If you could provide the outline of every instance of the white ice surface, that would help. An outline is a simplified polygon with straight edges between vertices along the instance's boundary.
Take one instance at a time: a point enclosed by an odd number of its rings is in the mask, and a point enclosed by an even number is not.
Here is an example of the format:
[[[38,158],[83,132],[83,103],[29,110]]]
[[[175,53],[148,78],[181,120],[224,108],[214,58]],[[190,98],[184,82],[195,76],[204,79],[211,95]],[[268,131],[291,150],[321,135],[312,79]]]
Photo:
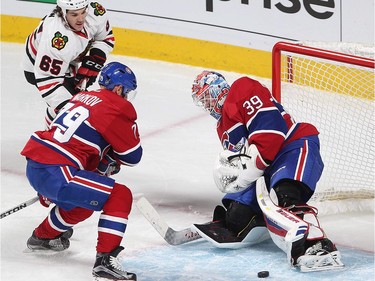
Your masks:
[[[215,130],[215,121],[193,105],[190,94],[192,81],[201,68],[120,56],[109,56],[110,61],[116,60],[125,63],[133,69],[138,79],[138,94],[134,102],[138,115],[138,121],[145,156],[137,167],[125,168],[115,178],[132,189],[136,201],[142,194],[151,201],[159,212],[174,229],[182,229],[193,223],[202,223],[210,220],[213,208],[219,203],[222,195],[216,188],[212,179],[212,166],[220,147]],[[236,250],[216,249],[206,242],[199,241],[181,246],[169,246],[164,241],[134,206],[123,243],[125,249],[124,266],[130,271],[137,273],[139,281],[174,280],[257,280],[256,273],[261,270],[270,270],[270,280],[374,280],[374,213],[367,212],[320,216],[321,223],[329,238],[335,242],[342,254],[346,266],[344,270],[303,274],[288,267],[285,254],[269,241],[251,248]],[[75,227],[70,249],[60,253],[31,253],[26,250],[26,241],[35,227],[45,218],[48,211],[37,203],[1,220],[1,280],[8,281],[26,280],[31,281],[42,281],[91,280],[91,270],[94,262],[97,231],[98,213]],[[35,196],[35,192],[29,185],[25,175],[25,160],[19,153],[33,131],[44,128],[43,122],[45,106],[36,89],[26,83],[21,66],[24,47],[19,44],[1,43],[1,212]],[[239,74],[222,72],[231,83]]]

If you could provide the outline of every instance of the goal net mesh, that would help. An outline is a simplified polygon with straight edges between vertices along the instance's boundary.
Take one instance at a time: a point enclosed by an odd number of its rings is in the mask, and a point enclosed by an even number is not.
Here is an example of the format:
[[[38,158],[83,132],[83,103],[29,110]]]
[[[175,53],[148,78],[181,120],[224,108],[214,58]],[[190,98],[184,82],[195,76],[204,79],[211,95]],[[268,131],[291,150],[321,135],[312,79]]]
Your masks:
[[[285,108],[297,121],[313,123],[320,132],[321,152],[325,167],[314,196],[311,200],[317,202],[331,200],[354,199],[374,199],[374,179],[375,170],[374,149],[374,91],[375,87],[374,62],[375,47],[356,44],[309,42],[301,42],[297,44],[281,43],[281,46],[275,45],[274,52],[279,52],[278,56],[273,55],[273,72],[280,75],[273,75],[273,95],[282,102]],[[362,58],[366,66],[357,63]],[[326,58],[319,57],[321,52]],[[293,50],[289,50],[288,45],[291,45]],[[282,45],[286,44],[286,51]]]

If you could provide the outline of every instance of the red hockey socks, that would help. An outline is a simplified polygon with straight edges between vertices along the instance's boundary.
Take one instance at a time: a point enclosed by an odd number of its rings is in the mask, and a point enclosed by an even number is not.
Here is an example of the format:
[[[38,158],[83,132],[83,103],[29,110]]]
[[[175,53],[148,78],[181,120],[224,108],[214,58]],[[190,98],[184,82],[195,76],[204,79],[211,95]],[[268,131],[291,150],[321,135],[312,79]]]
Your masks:
[[[97,252],[104,253],[111,252],[115,248],[120,245],[127,226],[128,216],[131,210],[132,202],[133,198],[130,189],[123,185],[116,183],[115,184],[112,191],[108,199],[103,208],[103,211],[100,217],[98,225],[98,233]]]
[[[82,221],[86,219],[92,215],[93,211],[79,207],[74,208],[68,211],[62,209],[55,205],[51,210],[48,216],[35,230],[35,235],[40,238],[54,238],[64,232],[69,228]]]

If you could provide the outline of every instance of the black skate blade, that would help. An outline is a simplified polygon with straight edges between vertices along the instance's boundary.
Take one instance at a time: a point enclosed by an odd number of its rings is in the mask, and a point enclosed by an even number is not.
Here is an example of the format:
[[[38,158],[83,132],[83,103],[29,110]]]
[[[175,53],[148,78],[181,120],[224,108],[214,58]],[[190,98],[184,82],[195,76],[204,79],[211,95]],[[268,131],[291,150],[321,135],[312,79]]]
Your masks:
[[[94,276],[93,277],[92,281],[114,281],[114,279],[109,279],[104,277]],[[118,279],[120,280],[133,281],[137,281],[137,278],[136,274],[132,273],[133,274],[129,274],[129,279]]]

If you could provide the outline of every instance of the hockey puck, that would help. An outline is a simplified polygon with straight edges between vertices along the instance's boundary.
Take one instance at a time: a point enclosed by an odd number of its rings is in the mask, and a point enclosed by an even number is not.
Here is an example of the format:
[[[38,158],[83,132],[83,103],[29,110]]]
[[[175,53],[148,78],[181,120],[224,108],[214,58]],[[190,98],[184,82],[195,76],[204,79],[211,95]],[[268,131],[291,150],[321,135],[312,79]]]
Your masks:
[[[265,278],[269,277],[269,271],[261,271],[257,273],[258,278]]]

